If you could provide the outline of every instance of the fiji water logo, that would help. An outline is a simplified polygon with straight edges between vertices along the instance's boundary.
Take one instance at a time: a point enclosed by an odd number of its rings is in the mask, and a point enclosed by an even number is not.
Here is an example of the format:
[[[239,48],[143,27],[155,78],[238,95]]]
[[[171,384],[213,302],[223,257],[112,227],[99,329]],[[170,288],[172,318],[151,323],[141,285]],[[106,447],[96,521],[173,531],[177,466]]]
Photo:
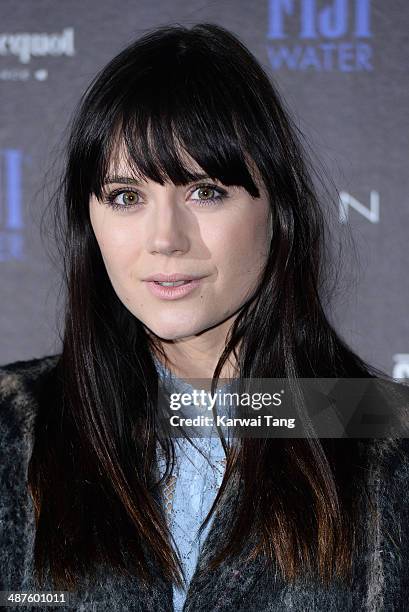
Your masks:
[[[21,150],[15,149],[0,149],[0,261],[22,260],[24,255],[23,219],[22,200],[22,168],[23,154]]]
[[[332,2],[320,2],[316,0],[268,0],[268,19],[267,48],[270,64],[273,70],[285,69],[303,71],[307,70],[352,72],[373,71],[372,56],[372,47],[369,41],[372,36],[370,18],[370,0],[332,0]],[[297,41],[291,45],[287,42],[290,38]]]

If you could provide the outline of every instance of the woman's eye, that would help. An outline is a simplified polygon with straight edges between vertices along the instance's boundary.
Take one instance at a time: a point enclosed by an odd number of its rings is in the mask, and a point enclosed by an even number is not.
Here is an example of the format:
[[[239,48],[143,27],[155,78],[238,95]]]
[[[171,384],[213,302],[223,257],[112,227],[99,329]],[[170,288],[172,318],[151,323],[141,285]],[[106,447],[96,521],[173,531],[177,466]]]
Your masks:
[[[137,192],[130,190],[118,190],[120,191],[115,191],[110,194],[107,199],[110,206],[115,209],[122,210],[126,210],[135,206],[140,206],[138,199],[139,194]]]
[[[211,204],[220,203],[223,199],[227,197],[227,193],[225,190],[215,186],[216,185],[201,185],[196,188],[192,193],[192,195],[197,192],[198,198],[193,197],[192,199],[200,201],[199,206],[207,205]]]

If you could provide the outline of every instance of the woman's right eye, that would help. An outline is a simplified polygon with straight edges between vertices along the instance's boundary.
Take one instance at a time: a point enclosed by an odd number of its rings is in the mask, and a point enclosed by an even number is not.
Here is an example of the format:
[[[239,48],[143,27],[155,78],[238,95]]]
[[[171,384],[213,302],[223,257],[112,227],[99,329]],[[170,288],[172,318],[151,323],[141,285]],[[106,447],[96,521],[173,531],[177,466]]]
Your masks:
[[[125,211],[135,207],[139,207],[140,203],[136,200],[138,200],[139,193],[135,191],[129,189],[125,190],[116,190],[110,193],[107,197],[106,203],[114,209],[116,210]]]

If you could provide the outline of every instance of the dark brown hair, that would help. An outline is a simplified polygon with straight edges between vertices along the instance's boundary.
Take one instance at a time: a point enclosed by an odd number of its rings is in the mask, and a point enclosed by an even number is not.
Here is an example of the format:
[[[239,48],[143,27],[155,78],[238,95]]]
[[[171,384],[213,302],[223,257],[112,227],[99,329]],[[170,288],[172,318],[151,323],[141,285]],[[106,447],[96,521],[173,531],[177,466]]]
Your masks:
[[[215,383],[229,354],[236,353],[242,378],[305,377],[370,377],[376,373],[342,341],[327,318],[322,304],[325,250],[325,221],[300,135],[275,87],[255,58],[233,34],[214,24],[199,24],[189,29],[179,25],[162,27],[149,32],[116,56],[96,77],[80,101],[70,130],[65,171],[56,200],[57,231],[65,264],[66,303],[62,354],[42,401],[36,425],[36,438],[29,471],[29,483],[36,509],[35,567],[40,583],[48,564],[56,588],[75,588],[76,580],[102,561],[123,572],[151,580],[148,559],[153,558],[168,579],[181,584],[183,573],[156,497],[161,484],[155,477],[155,462],[158,439],[156,407],[158,376],[152,353],[162,348],[125,307],[112,289],[89,218],[89,195],[101,196],[104,177],[121,141],[136,173],[163,184],[165,180],[184,185],[195,178],[178,158],[178,145],[182,145],[205,172],[227,185],[241,185],[254,197],[260,195],[245,160],[252,158],[267,188],[273,219],[273,235],[264,274],[256,292],[240,309],[213,377]],[[216,509],[229,480],[236,474],[242,484],[228,541],[211,563],[214,567],[228,555],[237,554],[251,533],[256,534],[253,553],[276,561],[286,580],[315,571],[323,581],[348,575],[356,533],[354,524],[363,461],[358,440],[310,439],[246,439],[228,450],[225,477],[211,512]],[[171,439],[164,443],[169,475],[175,451]]]

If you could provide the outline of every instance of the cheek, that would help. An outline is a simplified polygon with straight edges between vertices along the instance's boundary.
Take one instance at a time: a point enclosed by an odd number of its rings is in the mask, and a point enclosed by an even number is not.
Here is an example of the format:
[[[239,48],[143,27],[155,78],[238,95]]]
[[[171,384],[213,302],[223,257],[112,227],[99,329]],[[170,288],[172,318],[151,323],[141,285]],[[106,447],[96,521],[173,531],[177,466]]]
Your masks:
[[[138,257],[140,241],[134,231],[131,231],[130,228],[117,227],[111,222],[109,226],[105,224],[96,225],[94,231],[105,264],[109,273],[127,273],[128,270]]]
[[[267,213],[255,215],[245,215],[232,221],[220,222],[213,230],[208,232],[206,243],[213,259],[219,269],[228,272],[241,275],[253,271],[255,275],[258,267],[264,262],[268,255],[270,242],[270,227]]]

